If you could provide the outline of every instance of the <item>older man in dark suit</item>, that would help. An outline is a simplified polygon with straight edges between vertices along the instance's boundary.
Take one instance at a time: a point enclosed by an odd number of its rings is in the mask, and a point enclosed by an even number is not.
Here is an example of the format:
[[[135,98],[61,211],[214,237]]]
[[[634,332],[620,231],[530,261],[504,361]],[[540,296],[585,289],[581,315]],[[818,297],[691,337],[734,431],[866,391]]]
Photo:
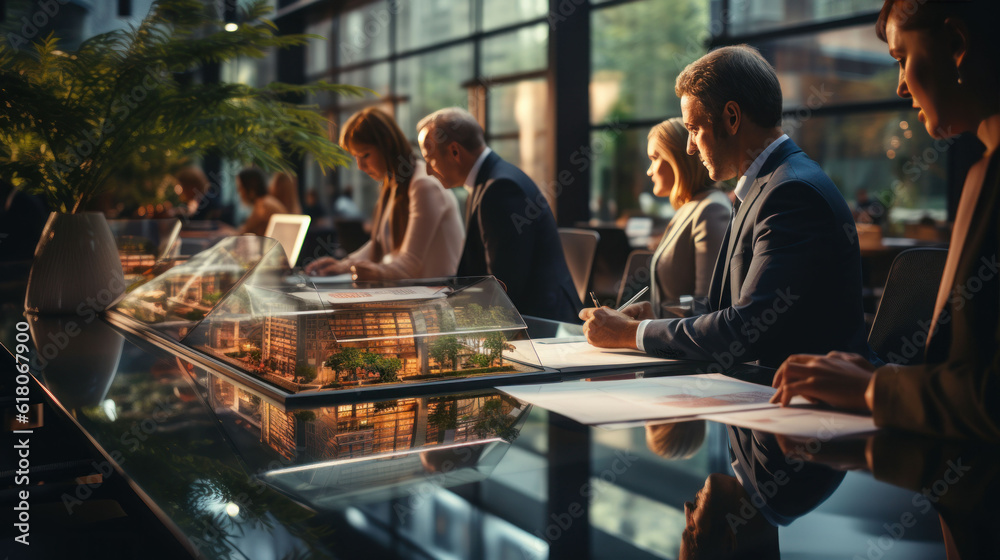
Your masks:
[[[596,346],[638,348],[654,356],[712,361],[724,368],[741,361],[776,367],[792,353],[843,350],[869,354],[863,317],[860,251],[851,211],[831,180],[780,130],[782,96],[773,68],[751,47],[739,46],[717,49],[688,66],[677,79],[676,92],[680,97],[684,122],[689,132],[688,153],[699,155],[714,181],[738,177],[736,212],[723,244],[710,287],[710,313],[692,318],[654,320],[649,304],[629,306],[622,314],[607,308],[583,310],[587,339]]]
[[[446,108],[430,114],[418,123],[418,142],[428,166],[447,188],[464,185],[470,192],[466,206],[466,242],[458,270],[458,276],[493,275],[505,285],[509,297],[521,314],[575,323],[581,305],[563,254],[561,242],[553,215],[545,198],[532,180],[518,168],[502,159],[486,145],[482,128],[468,112],[457,108]]]

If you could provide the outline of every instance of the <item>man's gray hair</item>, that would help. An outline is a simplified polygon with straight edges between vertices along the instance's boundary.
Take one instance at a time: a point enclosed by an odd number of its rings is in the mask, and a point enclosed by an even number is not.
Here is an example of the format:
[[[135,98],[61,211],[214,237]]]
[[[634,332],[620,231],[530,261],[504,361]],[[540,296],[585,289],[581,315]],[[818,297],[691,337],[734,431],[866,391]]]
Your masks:
[[[436,145],[440,146],[455,142],[470,152],[475,151],[485,146],[484,131],[476,119],[466,110],[456,107],[449,107],[434,112],[421,119],[417,125],[418,133],[431,125],[433,129],[429,134],[433,139]]]

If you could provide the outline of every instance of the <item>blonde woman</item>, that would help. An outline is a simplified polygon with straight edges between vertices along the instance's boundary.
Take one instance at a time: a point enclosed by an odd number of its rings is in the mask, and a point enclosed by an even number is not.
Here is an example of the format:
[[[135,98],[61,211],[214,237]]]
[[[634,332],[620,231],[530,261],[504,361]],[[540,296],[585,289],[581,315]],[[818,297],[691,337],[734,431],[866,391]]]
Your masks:
[[[303,214],[303,210],[300,201],[298,193],[298,184],[295,176],[282,172],[277,172],[272,176],[269,187],[270,194],[280,201],[285,207],[289,214]]]
[[[345,259],[321,258],[306,267],[308,274],[329,275],[353,272],[357,279],[366,280],[441,277],[455,275],[464,245],[464,229],[458,213],[457,200],[445,190],[437,179],[427,174],[425,163],[417,157],[413,148],[392,117],[376,108],[367,108],[351,116],[342,127],[340,145],[354,157],[360,170],[382,184],[374,215],[372,239]]]
[[[693,296],[696,303],[708,296],[710,282],[732,213],[732,207],[728,198],[709,177],[708,172],[697,156],[688,155],[686,149],[688,135],[681,118],[673,118],[654,126],[648,134],[647,153],[651,163],[646,173],[653,181],[653,195],[669,198],[675,213],[655,250],[651,263],[650,278],[650,303],[657,318],[681,316],[688,312],[680,306],[681,296]]]

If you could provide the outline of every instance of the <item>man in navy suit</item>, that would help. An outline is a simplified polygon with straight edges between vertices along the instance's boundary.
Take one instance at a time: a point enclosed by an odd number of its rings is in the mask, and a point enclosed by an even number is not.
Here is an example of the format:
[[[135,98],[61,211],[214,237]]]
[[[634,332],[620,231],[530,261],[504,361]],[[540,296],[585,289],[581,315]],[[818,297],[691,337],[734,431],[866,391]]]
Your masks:
[[[545,198],[532,180],[518,168],[502,159],[486,145],[482,128],[468,112],[457,108],[446,108],[430,114],[418,123],[418,143],[428,166],[447,188],[463,185],[469,192],[465,213],[466,241],[457,276],[476,276],[493,275],[505,285],[508,295],[521,314],[569,322],[578,322],[577,314],[582,306],[566,263],[554,217]]]
[[[587,339],[595,346],[636,348],[658,357],[711,361],[726,369],[734,363],[753,362],[776,368],[790,354],[843,350],[869,355],[863,314],[860,252],[852,214],[841,194],[825,173],[794,144],[780,129],[782,101],[780,88],[774,70],[755,49],[743,45],[714,50],[688,66],[677,79],[676,90],[689,133],[688,153],[699,155],[714,181],[740,177],[735,192],[738,202],[712,278],[708,314],[690,318],[655,320],[648,304],[631,306],[622,313],[606,308],[583,310]]]

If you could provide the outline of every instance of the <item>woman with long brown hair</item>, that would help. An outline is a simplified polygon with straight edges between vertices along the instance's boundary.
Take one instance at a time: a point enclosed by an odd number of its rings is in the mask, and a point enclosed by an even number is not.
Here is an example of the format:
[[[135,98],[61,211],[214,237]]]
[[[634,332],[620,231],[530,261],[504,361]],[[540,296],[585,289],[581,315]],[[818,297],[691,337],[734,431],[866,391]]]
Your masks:
[[[686,149],[688,133],[681,118],[672,118],[654,126],[648,134],[647,154],[651,162],[647,172],[653,183],[653,194],[660,197],[668,197],[675,212],[654,252],[650,271],[651,305],[657,318],[686,315],[698,309],[680,309],[680,296],[693,296],[696,303],[708,296],[710,282],[731,215],[731,204],[726,196],[709,177],[708,171],[697,156],[688,155]]]
[[[445,190],[437,179],[427,174],[425,164],[417,157],[413,148],[393,118],[379,109],[367,108],[351,116],[343,125],[339,144],[354,157],[360,170],[381,183],[380,195],[375,210],[371,240],[342,261],[327,257],[316,260],[305,268],[309,274],[320,275],[342,274],[353,271],[357,279],[370,280],[453,276],[456,272],[464,243],[464,229],[460,219],[456,199]]]

